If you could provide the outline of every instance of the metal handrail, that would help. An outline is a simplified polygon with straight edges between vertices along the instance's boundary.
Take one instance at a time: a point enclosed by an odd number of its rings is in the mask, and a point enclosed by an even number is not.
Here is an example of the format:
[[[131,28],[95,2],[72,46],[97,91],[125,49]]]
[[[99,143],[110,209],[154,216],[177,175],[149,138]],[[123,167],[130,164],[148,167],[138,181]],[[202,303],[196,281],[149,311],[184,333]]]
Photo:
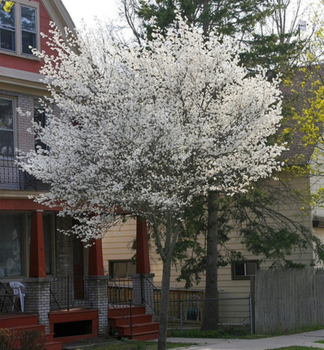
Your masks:
[[[109,287],[109,283],[112,283],[115,288],[117,288],[118,292],[119,292],[118,295],[123,294],[126,300],[127,299],[128,299],[129,307],[129,321],[128,323],[127,316],[122,314],[120,310],[122,310],[118,305],[120,306],[121,303],[123,303],[123,301],[117,301],[117,305],[109,300],[111,299],[109,297],[108,300],[108,304],[114,308],[114,309],[118,314],[126,323],[130,327],[131,335],[133,335],[133,331],[132,312],[132,300],[125,294],[123,290],[115,281],[115,280],[108,275],[107,284],[108,282],[108,289]]]
[[[153,289],[153,293],[155,294],[156,293],[161,294],[161,290],[156,287],[145,275],[141,274],[141,292],[142,304],[145,304],[145,306],[148,306],[155,315],[159,317],[160,315],[157,309],[156,304],[155,295],[153,295],[154,304],[153,308],[145,299],[143,293],[143,280],[147,280],[145,281],[148,282]]]
[[[65,309],[68,311],[76,305],[80,306],[81,302],[84,306],[87,301],[87,296],[83,293],[85,293],[84,286],[84,277],[78,277],[67,275],[68,276],[56,277],[52,277],[50,285],[50,291],[51,305],[56,306],[60,309]],[[82,295],[81,300],[80,297],[80,292]],[[75,295],[79,295],[79,298]]]

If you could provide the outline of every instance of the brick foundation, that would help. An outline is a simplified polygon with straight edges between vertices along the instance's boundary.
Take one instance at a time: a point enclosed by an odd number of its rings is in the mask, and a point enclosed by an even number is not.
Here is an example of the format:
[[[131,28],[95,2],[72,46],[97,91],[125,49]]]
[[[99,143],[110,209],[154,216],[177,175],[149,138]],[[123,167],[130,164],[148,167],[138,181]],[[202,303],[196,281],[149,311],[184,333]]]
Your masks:
[[[87,294],[89,304],[92,309],[98,309],[98,336],[106,336],[108,331],[108,289],[107,284],[108,276],[86,276],[86,296]]]
[[[46,332],[50,331],[49,323],[50,301],[50,278],[45,278],[28,278],[24,279],[24,284],[26,288],[25,305],[25,312],[28,313],[38,314],[38,323],[46,326]]]

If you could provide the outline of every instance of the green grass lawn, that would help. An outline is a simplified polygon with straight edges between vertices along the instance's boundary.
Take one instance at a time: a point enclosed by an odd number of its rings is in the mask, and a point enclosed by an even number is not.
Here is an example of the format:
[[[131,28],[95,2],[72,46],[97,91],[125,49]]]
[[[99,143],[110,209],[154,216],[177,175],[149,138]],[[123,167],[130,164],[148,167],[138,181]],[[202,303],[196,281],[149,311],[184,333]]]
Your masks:
[[[179,329],[170,331],[169,334],[170,337],[196,338],[209,338],[238,339],[257,339],[276,336],[294,334],[324,329],[324,325],[318,325],[320,326],[307,327],[297,330],[291,330],[283,332],[271,334],[250,334],[250,329],[248,328],[230,326],[226,327],[219,327],[219,329],[214,331],[202,331],[199,329],[188,329],[180,331]]]
[[[274,349],[267,349],[270,350],[323,350],[323,348],[310,347],[298,346],[291,346],[289,347],[285,347]]]
[[[157,350],[157,342],[155,341],[141,341],[130,340],[126,341],[112,341],[111,344],[105,345],[106,346],[95,345],[91,347],[88,347],[85,349],[90,350]],[[182,347],[187,347],[193,345],[197,345],[194,343],[167,343],[167,349],[170,349]],[[81,348],[72,348],[75,350],[81,350]]]

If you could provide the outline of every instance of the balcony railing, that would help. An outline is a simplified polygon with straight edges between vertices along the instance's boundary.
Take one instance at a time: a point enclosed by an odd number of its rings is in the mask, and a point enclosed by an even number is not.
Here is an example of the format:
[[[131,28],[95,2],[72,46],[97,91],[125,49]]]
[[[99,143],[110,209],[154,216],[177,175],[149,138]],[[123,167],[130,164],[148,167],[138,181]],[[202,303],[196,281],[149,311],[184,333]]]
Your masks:
[[[20,170],[18,166],[12,157],[7,157],[0,155],[0,190],[48,190],[49,186],[36,179],[36,178],[29,174]]]
[[[0,156],[0,189],[4,189],[15,190],[21,189],[21,172],[18,167],[15,163],[13,158],[8,157]]]

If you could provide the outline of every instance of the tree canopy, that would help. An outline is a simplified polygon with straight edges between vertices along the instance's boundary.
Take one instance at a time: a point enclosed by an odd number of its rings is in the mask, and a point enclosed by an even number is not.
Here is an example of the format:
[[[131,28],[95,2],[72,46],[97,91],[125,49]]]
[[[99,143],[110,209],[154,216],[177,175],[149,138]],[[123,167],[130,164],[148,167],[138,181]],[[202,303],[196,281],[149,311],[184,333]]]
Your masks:
[[[43,128],[35,123],[38,139],[48,146],[48,151],[40,148],[23,156],[21,168],[52,186],[50,192],[43,194],[36,200],[50,206],[60,203],[63,209],[60,215],[69,215],[77,219],[81,225],[75,225],[74,232],[86,239],[102,236],[104,229],[115,222],[120,207],[146,219],[153,228],[155,242],[163,262],[162,295],[159,348],[164,349],[166,337],[168,293],[170,281],[171,261],[186,209],[193,205],[193,199],[210,191],[220,191],[230,194],[244,191],[251,182],[268,176],[281,168],[277,158],[285,147],[267,142],[268,137],[275,133],[281,118],[281,96],[277,80],[267,81],[265,71],[260,68],[258,74],[251,76],[239,64],[239,50],[234,39],[212,35],[206,42],[199,28],[189,27],[180,17],[164,34],[158,31],[153,34],[155,40],[146,42],[145,47],[126,48],[109,40],[104,28],[65,41],[55,28],[47,39],[55,55],[34,51],[45,62],[42,71],[50,93],[47,106],[48,124]],[[59,109],[59,115],[50,108],[53,102]]]

